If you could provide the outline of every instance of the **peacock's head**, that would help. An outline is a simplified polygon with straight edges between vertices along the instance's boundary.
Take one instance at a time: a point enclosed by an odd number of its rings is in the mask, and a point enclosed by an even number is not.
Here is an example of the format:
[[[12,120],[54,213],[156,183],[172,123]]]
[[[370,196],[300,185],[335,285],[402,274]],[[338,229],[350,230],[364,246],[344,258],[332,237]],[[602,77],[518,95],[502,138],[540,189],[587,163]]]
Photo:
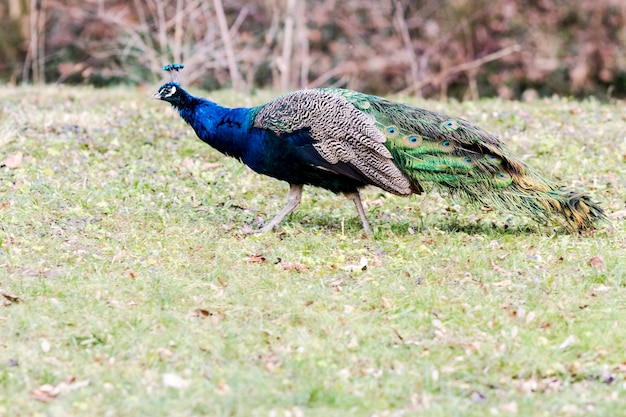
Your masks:
[[[184,103],[188,97],[188,93],[183,90],[178,83],[172,82],[168,82],[160,87],[156,93],[151,96],[151,98],[163,100],[168,102],[175,106],[179,105]]]
[[[152,98],[166,101],[176,108],[186,107],[191,101],[192,97],[177,83],[173,82],[168,82],[170,83],[163,84],[156,93],[152,94]]]

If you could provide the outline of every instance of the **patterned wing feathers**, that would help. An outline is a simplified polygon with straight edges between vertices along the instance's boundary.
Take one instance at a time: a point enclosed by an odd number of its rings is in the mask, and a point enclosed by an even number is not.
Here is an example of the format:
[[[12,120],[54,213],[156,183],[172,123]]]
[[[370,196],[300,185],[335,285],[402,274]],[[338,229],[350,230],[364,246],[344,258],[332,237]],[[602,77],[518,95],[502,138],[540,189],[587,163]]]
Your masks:
[[[400,195],[408,195],[415,191],[409,181],[393,162],[391,153],[385,145],[386,137],[377,127],[373,118],[354,106],[343,97],[324,90],[301,90],[278,98],[262,107],[255,117],[254,127],[274,130],[278,135],[307,129],[313,140],[313,146],[322,158],[332,165],[342,162],[352,165],[374,184],[390,192]]]

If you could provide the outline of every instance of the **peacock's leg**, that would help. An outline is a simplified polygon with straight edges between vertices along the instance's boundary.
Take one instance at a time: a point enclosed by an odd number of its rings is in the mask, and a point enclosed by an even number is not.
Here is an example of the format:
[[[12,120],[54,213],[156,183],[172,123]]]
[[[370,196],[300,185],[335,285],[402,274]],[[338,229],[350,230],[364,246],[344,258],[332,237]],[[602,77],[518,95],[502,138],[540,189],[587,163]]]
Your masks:
[[[363,207],[361,201],[359,192],[356,191],[352,193],[346,193],[345,196],[354,202],[356,208],[361,220],[364,231],[369,234],[371,233],[371,229],[369,224]]]
[[[290,188],[287,197],[287,203],[283,208],[274,218],[258,231],[259,233],[263,233],[271,231],[275,227],[290,213],[298,206],[301,200],[303,185],[299,184],[290,184]]]

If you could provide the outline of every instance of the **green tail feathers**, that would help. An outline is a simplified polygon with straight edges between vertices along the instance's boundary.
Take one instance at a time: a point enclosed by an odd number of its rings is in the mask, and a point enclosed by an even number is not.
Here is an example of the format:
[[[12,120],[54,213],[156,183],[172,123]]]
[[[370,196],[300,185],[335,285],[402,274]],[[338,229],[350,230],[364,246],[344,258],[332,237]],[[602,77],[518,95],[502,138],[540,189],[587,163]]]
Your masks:
[[[595,223],[606,220],[603,210],[586,195],[569,190],[543,178],[522,162],[511,156],[502,142],[495,136],[463,120],[348,90],[328,89],[327,91],[342,95],[356,107],[374,118],[376,125],[384,134],[387,140],[385,145],[391,153],[395,164],[409,180],[415,193],[423,191],[421,183],[430,182],[453,193],[466,197],[469,202],[475,203],[526,215],[538,221],[558,221],[571,231],[579,231],[595,227]]]
[[[597,221],[606,219],[602,209],[586,195],[569,190],[541,177],[524,164],[500,153],[481,154],[475,149],[471,151],[471,156],[465,156],[460,152],[443,155],[441,152],[415,155],[410,148],[396,146],[392,152],[404,174],[414,183],[428,181],[447,188],[451,193],[461,195],[471,202],[526,215],[538,221],[558,221],[571,231],[577,231],[593,228]]]

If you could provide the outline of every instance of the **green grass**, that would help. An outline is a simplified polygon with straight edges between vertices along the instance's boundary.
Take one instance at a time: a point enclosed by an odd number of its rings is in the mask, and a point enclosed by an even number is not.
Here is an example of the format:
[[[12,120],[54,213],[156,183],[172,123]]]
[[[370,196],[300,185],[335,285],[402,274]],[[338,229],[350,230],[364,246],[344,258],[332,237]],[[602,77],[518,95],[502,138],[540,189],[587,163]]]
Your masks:
[[[4,88],[0,104],[0,162],[11,159],[0,171],[0,286],[0,365],[0,416],[355,416],[624,415],[626,401],[626,228],[620,214],[626,199],[626,148],[623,105],[553,99],[526,104],[493,100],[470,103],[419,102],[407,97],[399,99],[463,117],[501,135],[512,150],[548,176],[589,191],[614,216],[613,224],[585,236],[568,235],[560,228],[497,212],[482,211],[434,192],[404,200],[369,188],[363,194],[371,224],[377,230],[373,239],[365,237],[351,202],[319,189],[306,188],[302,206],[273,233],[243,237],[238,231],[261,224],[282,208],[287,185],[258,175],[204,145],[165,103],[148,100],[150,90],[65,88]],[[217,92],[210,97],[228,105],[249,106],[271,98],[267,91],[248,97],[231,92]],[[365,271],[357,267],[363,258],[368,262]],[[13,157],[22,152],[21,165]]]

